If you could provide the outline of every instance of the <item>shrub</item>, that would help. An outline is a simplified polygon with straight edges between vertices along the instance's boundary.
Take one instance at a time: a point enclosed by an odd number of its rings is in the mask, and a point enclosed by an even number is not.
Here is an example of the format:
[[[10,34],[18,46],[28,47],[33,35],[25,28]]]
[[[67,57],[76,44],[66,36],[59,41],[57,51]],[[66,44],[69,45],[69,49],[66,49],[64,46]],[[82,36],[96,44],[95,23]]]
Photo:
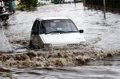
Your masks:
[[[54,0],[53,3],[55,4],[59,4],[59,0]]]
[[[27,9],[32,10],[30,9],[35,9],[37,6],[38,0],[21,0],[20,5],[19,3],[20,8]]]

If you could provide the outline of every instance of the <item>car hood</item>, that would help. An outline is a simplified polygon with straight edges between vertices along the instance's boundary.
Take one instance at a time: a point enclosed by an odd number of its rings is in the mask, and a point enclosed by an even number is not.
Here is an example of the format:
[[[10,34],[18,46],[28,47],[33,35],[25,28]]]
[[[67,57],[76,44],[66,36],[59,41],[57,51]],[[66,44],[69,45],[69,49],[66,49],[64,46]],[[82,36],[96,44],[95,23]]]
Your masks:
[[[86,41],[85,40],[83,36],[78,32],[79,33],[57,33],[45,34],[41,34],[40,36],[44,44],[49,44],[56,45],[69,44],[76,44],[82,42]]]

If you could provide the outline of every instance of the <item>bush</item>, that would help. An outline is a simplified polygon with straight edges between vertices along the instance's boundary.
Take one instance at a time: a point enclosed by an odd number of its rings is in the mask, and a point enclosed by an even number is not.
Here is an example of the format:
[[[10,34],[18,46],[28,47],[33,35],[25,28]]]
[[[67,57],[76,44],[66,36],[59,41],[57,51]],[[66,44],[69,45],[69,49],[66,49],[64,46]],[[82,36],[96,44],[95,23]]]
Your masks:
[[[55,4],[59,4],[59,0],[54,0],[53,3]]]
[[[34,9],[37,7],[38,0],[21,0],[20,5],[19,3],[20,8],[29,9],[29,10]]]
[[[39,1],[35,0],[25,0],[25,3],[26,7],[30,9],[33,8],[37,7],[37,2]]]

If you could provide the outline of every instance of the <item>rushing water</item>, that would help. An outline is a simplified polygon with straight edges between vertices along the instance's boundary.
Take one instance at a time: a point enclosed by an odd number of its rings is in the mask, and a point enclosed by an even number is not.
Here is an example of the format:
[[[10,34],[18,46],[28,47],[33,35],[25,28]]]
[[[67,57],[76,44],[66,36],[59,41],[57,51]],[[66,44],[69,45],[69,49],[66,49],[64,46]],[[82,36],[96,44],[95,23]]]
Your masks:
[[[22,12],[16,11],[15,15],[12,15],[9,20],[9,27],[7,27],[6,34],[9,39],[12,43],[21,43],[23,40],[25,44],[25,41],[29,41],[30,39],[30,34],[33,22],[34,22],[36,18],[41,17],[67,17],[72,19],[75,23],[79,29],[83,29],[85,32],[82,34],[86,37],[85,38],[87,41],[88,42],[94,45],[95,45],[96,48],[107,49],[119,49],[120,45],[119,42],[120,42],[119,38],[120,39],[119,33],[120,31],[119,24],[120,26],[120,18],[119,14],[106,13],[107,19],[105,20],[103,19],[103,15],[102,11],[90,10],[84,9],[83,4],[81,3],[77,4],[75,8],[74,4],[70,4],[52,5],[42,6],[37,9],[37,11],[29,12]]]
[[[71,18],[76,24],[77,25],[79,29],[84,29],[86,33],[82,34],[86,37],[85,38],[89,44],[87,48],[92,49],[90,48],[94,48],[97,50],[101,50],[103,51],[107,49],[107,50],[111,50],[115,49],[116,50],[120,48],[120,34],[119,36],[120,30],[119,26],[120,24],[120,16],[119,14],[105,13],[107,14],[107,18],[105,21],[103,18],[103,14],[101,11],[89,10],[84,10],[84,8],[82,4],[80,3],[78,3],[75,8],[74,4],[68,4],[54,5],[50,5],[39,7],[37,11],[31,12],[22,12],[16,11],[16,14],[11,16],[9,20],[9,24],[10,24],[5,31],[5,33],[10,41],[15,52],[22,52],[27,50],[26,48],[30,39],[30,33],[32,25],[35,19],[38,17],[59,16],[63,16]],[[85,66],[69,67],[57,67],[57,68],[53,66],[54,67],[31,67],[27,68],[7,67],[3,68],[1,62],[0,63],[0,68],[1,66],[0,73],[0,79],[119,79],[120,75],[120,61],[119,63],[120,57],[118,56],[120,55],[116,56],[105,58],[102,60],[92,61],[88,62]],[[103,52],[101,56],[102,56],[107,54]],[[11,63],[9,62],[13,60],[12,58],[11,60],[6,62],[7,63]],[[99,57],[99,52],[97,52],[97,56]],[[30,52],[32,51],[30,50],[28,51]],[[8,58],[5,56],[4,56],[4,57]],[[44,59],[46,58],[41,58]]]
[[[39,67],[23,68],[8,68],[4,69],[6,68],[0,70],[0,75],[1,75],[0,79],[119,79],[120,75],[120,60],[119,56],[113,56],[115,57],[110,57],[106,58],[103,60],[97,61],[93,61],[87,64],[90,64],[85,66],[69,67],[56,67],[58,68],[52,67]]]
[[[104,66],[95,67],[91,66],[93,67],[83,66],[85,67],[81,67],[67,68],[63,69],[59,68],[57,69],[53,68],[53,69],[51,68],[50,70],[43,68],[45,69],[37,68],[30,70],[32,69],[13,69],[12,68],[13,72],[9,73],[6,74],[10,77],[6,77],[6,79],[11,79],[9,78],[14,79],[34,79],[32,78],[37,79],[118,79],[119,77],[119,67],[102,67]],[[3,79],[2,77],[1,79]]]

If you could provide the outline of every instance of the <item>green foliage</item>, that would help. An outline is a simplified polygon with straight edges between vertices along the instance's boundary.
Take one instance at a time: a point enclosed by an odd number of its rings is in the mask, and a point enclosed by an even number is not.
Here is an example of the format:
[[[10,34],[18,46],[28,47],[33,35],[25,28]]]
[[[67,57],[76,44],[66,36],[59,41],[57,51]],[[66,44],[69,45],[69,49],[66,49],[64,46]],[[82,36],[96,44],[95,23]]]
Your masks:
[[[35,0],[25,0],[25,4],[28,9],[29,9],[37,7],[37,2],[39,1]]]
[[[53,3],[55,4],[59,4],[59,1],[61,0],[54,0]]]
[[[22,10],[34,10],[37,6],[38,0],[22,0],[18,6],[17,9]]]
[[[22,10],[23,12],[26,8],[25,9],[26,6],[22,4],[18,4],[16,7],[17,10]]]
[[[37,7],[38,0],[34,0],[33,5],[33,7]]]

